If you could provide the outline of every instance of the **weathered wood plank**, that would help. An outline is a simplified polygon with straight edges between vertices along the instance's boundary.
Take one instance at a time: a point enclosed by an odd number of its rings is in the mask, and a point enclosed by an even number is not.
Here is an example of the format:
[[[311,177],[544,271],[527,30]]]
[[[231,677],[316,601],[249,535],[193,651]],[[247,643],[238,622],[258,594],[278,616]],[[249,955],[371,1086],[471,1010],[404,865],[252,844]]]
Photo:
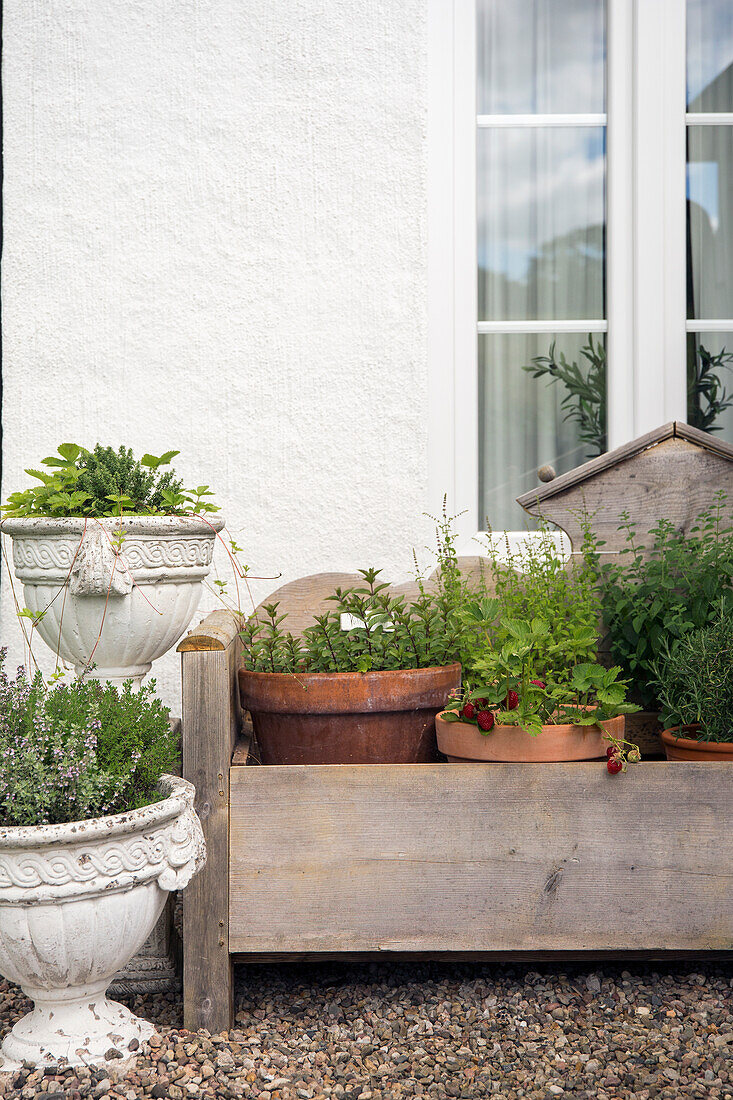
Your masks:
[[[712,504],[717,490],[724,489],[730,494],[724,514],[729,524],[733,519],[733,462],[716,451],[704,449],[675,435],[631,456],[606,465],[597,475],[573,482],[570,474],[551,483],[547,486],[523,495],[517,500],[531,514],[540,515],[565,530],[577,551],[582,544],[581,516],[585,512],[591,514],[594,533],[606,543],[602,556],[614,555],[626,546],[626,533],[619,531],[620,514],[626,510],[638,525],[638,545],[649,546],[653,540],[649,530],[662,518],[669,519],[678,529],[688,531],[701,511]],[[578,470],[586,469],[602,460],[594,460]],[[601,457],[607,459],[620,452]]]
[[[711,434],[678,421],[668,423],[613,450],[605,453],[555,478],[549,484],[541,485],[517,498],[519,504],[528,510],[533,510],[535,506],[601,475],[647,450],[672,439],[683,440],[693,445],[697,450],[722,458],[729,463],[733,462],[733,445]]]
[[[197,626],[191,629],[179,644],[177,648],[177,652],[214,651],[226,651],[242,627],[245,617],[229,610],[221,610],[212,612]]]
[[[516,765],[312,766],[233,768],[231,774],[230,884],[231,900],[229,939],[231,952],[460,951],[733,950],[733,766],[722,764],[640,764],[619,777],[610,777],[600,763],[538,766]]]
[[[241,659],[241,644],[235,638],[225,650],[198,651],[183,650],[182,657],[183,707],[183,775],[196,786],[196,808],[202,823],[207,849],[207,862],[183,893],[183,915],[184,1025],[189,1029],[206,1028],[213,1033],[231,1027],[233,1018],[233,988],[228,936],[229,887],[228,864],[229,823],[228,818],[230,759],[239,734],[241,717],[236,676]]]

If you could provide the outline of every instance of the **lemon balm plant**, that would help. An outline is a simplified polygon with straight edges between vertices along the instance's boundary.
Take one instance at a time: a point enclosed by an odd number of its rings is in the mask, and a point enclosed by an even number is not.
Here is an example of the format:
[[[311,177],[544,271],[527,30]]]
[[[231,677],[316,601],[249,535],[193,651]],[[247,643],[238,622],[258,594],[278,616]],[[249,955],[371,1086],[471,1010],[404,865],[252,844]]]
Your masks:
[[[601,578],[602,610],[612,657],[622,668],[634,693],[647,708],[660,710],[659,687],[655,669],[668,648],[691,632],[707,626],[722,603],[725,608],[733,610],[733,528],[725,521],[727,494],[722,490],[717,493],[712,506],[699,514],[688,532],[679,531],[669,519],[661,519],[652,530],[653,541],[649,548],[644,547],[628,514],[623,514],[621,528],[626,534],[626,543],[617,561],[604,567]],[[598,548],[589,542],[587,549],[591,560]]]
[[[145,454],[138,461],[129,449],[97,446],[90,450],[73,443],[63,443],[54,454],[26,472],[39,483],[10,495],[3,508],[2,531],[12,537],[15,574],[24,587],[24,599],[15,599],[31,652],[36,630],[61,661],[74,666],[78,675],[91,675],[120,685],[130,678],[139,684],[155,660],[168,650],[184,632],[196,608],[212,562],[214,542],[223,524],[207,484],[188,490],[168,467],[179,451],[169,451],[159,456]]]

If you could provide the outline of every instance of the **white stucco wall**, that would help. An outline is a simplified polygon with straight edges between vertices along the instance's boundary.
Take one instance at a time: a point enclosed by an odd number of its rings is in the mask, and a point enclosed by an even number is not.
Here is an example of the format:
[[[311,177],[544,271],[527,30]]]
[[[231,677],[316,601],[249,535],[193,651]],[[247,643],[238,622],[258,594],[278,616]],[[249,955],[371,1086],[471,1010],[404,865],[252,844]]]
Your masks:
[[[411,569],[411,546],[426,543],[432,527],[422,516],[427,500],[426,215],[426,0],[88,0],[4,0],[5,246],[3,269],[3,497],[28,481],[22,472],[64,441],[125,443],[138,452],[180,448],[177,469],[187,483],[210,483],[255,575],[282,572],[284,580],[316,571],[382,564],[393,577]],[[0,637],[15,663],[23,654],[4,577]],[[154,667],[164,697],[177,708],[179,658],[171,653]],[[256,585],[260,598],[282,581]]]

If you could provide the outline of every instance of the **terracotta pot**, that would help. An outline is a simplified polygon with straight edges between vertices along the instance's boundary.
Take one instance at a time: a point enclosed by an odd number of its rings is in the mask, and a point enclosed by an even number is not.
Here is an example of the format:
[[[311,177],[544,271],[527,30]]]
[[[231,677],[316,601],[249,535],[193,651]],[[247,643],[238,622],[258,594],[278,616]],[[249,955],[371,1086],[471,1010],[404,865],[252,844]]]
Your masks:
[[[620,739],[624,737],[624,715],[591,726],[583,726],[572,724],[544,725],[541,734],[534,736],[520,727],[509,725],[495,725],[488,734],[484,734],[474,725],[463,722],[447,722],[440,713],[436,718],[437,744],[450,762],[553,762],[597,759],[605,756],[608,744],[605,733]]]
[[[663,731],[661,735],[666,755],[668,760],[713,761],[733,761],[733,743],[699,741],[694,739],[675,736],[675,731],[681,727],[674,727]],[[693,731],[696,727],[682,727],[687,730]]]
[[[239,670],[239,681],[242,706],[250,712],[263,764],[425,763],[437,760],[434,719],[436,714],[445,704],[451,691],[461,686],[461,667],[458,663],[449,666],[363,673],[327,673],[283,674]]]

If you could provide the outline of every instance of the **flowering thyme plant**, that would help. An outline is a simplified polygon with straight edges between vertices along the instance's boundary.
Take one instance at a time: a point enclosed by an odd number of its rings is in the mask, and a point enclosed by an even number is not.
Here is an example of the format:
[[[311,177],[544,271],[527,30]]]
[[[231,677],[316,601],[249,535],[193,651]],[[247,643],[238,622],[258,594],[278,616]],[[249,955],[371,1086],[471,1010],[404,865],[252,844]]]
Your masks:
[[[119,696],[115,688],[92,681],[47,689],[39,673],[30,681],[23,666],[12,681],[5,672],[5,651],[0,649],[0,826],[55,824],[121,812],[155,801],[157,778],[177,765],[178,745],[170,730],[167,712],[155,697],[152,682],[135,693],[128,684]]]

